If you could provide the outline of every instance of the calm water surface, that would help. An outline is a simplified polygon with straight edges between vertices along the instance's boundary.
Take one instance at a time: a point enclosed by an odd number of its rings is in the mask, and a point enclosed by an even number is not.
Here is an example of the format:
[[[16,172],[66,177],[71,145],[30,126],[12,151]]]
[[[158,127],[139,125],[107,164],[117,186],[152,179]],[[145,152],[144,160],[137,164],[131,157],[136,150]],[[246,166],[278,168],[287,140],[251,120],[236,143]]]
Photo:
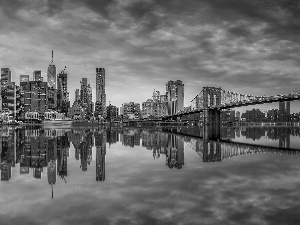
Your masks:
[[[112,130],[88,129],[14,129],[2,126],[0,147],[1,155],[0,212],[0,224],[151,224],[300,224],[300,132],[299,128],[275,127],[262,127],[222,128],[218,140],[203,140],[198,128],[188,129],[148,130],[136,129]]]

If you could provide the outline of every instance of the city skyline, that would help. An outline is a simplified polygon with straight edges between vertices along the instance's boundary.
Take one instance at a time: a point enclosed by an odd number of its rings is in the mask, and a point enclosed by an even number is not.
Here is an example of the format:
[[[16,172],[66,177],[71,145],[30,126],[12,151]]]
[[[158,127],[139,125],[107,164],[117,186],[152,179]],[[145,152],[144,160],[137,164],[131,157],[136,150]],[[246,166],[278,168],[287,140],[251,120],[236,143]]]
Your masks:
[[[185,105],[207,85],[247,94],[272,95],[298,92],[300,61],[297,56],[300,45],[299,35],[296,31],[299,27],[299,2],[285,0],[278,2],[271,1],[255,2],[249,0],[241,1],[206,1],[201,1],[162,1],[103,1],[99,2],[91,1],[49,1],[48,3],[31,1],[21,2],[17,1],[1,2],[0,16],[2,23],[1,47],[5,53],[0,56],[1,68],[10,68],[13,74],[12,81],[18,82],[21,74],[32,74],[34,70],[41,70],[44,80],[46,80],[48,66],[51,62],[51,50],[55,52],[54,62],[58,72],[67,65],[70,99],[73,103],[75,90],[82,77],[87,77],[91,82],[94,99],[96,89],[94,75],[95,68],[102,67],[106,69],[106,88],[107,102],[120,106],[125,102],[145,102],[154,89],[163,92],[165,83],[169,80],[182,80],[185,87]],[[297,111],[292,103],[291,111]],[[276,107],[265,105],[269,108]]]

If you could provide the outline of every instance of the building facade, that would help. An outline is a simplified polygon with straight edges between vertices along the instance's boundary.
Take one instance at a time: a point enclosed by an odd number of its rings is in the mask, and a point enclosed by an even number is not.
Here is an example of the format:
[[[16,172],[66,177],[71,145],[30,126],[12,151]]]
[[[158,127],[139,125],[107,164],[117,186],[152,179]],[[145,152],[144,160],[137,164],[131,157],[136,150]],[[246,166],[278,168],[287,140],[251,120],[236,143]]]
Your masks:
[[[176,113],[184,107],[184,85],[181,80],[174,81],[170,80],[166,85],[167,98],[168,110],[168,114],[171,115]]]
[[[60,112],[67,114],[68,110],[68,109],[70,106],[69,98],[69,94],[67,90],[67,72],[65,72],[65,69],[59,73],[57,79],[57,110]]]
[[[141,111],[143,119],[144,118],[149,118],[153,117],[156,118],[167,115],[167,102],[166,95],[160,95],[160,92],[154,90],[153,94],[152,99],[148,99],[147,101],[142,103],[142,111]]]
[[[80,100],[81,97],[80,96],[80,91],[81,90],[77,89],[75,91],[75,102],[81,101]]]
[[[109,104],[110,105],[106,107],[107,119],[111,120],[109,121],[114,121],[118,116],[119,114],[118,109],[119,111],[118,107],[117,107],[113,105]]]
[[[41,114],[44,114],[48,109],[48,87],[47,82],[37,81],[30,81],[28,82],[21,82],[20,85],[22,89],[23,96],[22,97],[23,108],[25,113],[30,111],[31,112],[37,112]]]
[[[9,120],[18,119],[21,101],[20,100],[21,92],[19,87],[17,87],[13,82],[12,84],[8,86],[7,85],[5,89],[1,90],[1,98],[2,96],[1,108],[2,112],[6,113],[7,117],[6,121],[7,120]]]
[[[5,89],[5,87],[11,85],[11,70],[8,68],[1,68],[1,89]]]
[[[279,115],[278,122],[289,122],[290,120],[290,103],[289,101],[285,101],[283,102],[279,102]]]
[[[20,83],[23,82],[29,82],[29,75],[20,75]]]
[[[41,71],[39,70],[34,70],[33,75],[33,81],[43,81],[42,74],[41,76]]]
[[[141,110],[140,105],[139,103],[129,102],[130,103],[126,103],[122,104],[121,111],[121,113],[120,114],[124,116],[126,118],[130,119],[134,119],[141,118]]]
[[[96,68],[96,104],[95,111],[97,116],[101,116],[105,118],[106,118],[106,102],[105,83],[105,69],[103,68]]]

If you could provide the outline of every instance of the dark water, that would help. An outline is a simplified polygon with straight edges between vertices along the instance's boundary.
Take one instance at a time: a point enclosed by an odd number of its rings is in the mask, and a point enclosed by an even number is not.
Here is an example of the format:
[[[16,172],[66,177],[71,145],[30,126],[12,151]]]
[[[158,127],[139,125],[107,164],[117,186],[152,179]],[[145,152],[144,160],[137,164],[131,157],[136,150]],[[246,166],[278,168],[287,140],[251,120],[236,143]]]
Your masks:
[[[213,140],[201,139],[201,129],[137,130],[132,129],[120,130],[72,129],[14,129],[7,127],[1,127],[1,138],[0,224],[210,224],[300,224],[300,149],[299,128],[275,127],[262,127],[222,128],[219,137]]]

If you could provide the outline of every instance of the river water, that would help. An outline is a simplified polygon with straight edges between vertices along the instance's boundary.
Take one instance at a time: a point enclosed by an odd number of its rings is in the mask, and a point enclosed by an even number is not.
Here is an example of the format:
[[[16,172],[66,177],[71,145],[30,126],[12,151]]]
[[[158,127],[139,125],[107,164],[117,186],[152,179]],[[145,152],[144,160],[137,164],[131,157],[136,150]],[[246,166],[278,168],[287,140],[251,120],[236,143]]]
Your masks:
[[[0,224],[153,224],[300,224],[300,127],[238,127],[221,128],[219,137],[213,140],[201,139],[201,128],[185,129],[180,128],[154,130],[148,129],[110,129],[104,130],[91,128],[71,129],[44,129],[39,127],[28,129],[22,128],[2,127],[0,143],[1,159],[0,206]]]

